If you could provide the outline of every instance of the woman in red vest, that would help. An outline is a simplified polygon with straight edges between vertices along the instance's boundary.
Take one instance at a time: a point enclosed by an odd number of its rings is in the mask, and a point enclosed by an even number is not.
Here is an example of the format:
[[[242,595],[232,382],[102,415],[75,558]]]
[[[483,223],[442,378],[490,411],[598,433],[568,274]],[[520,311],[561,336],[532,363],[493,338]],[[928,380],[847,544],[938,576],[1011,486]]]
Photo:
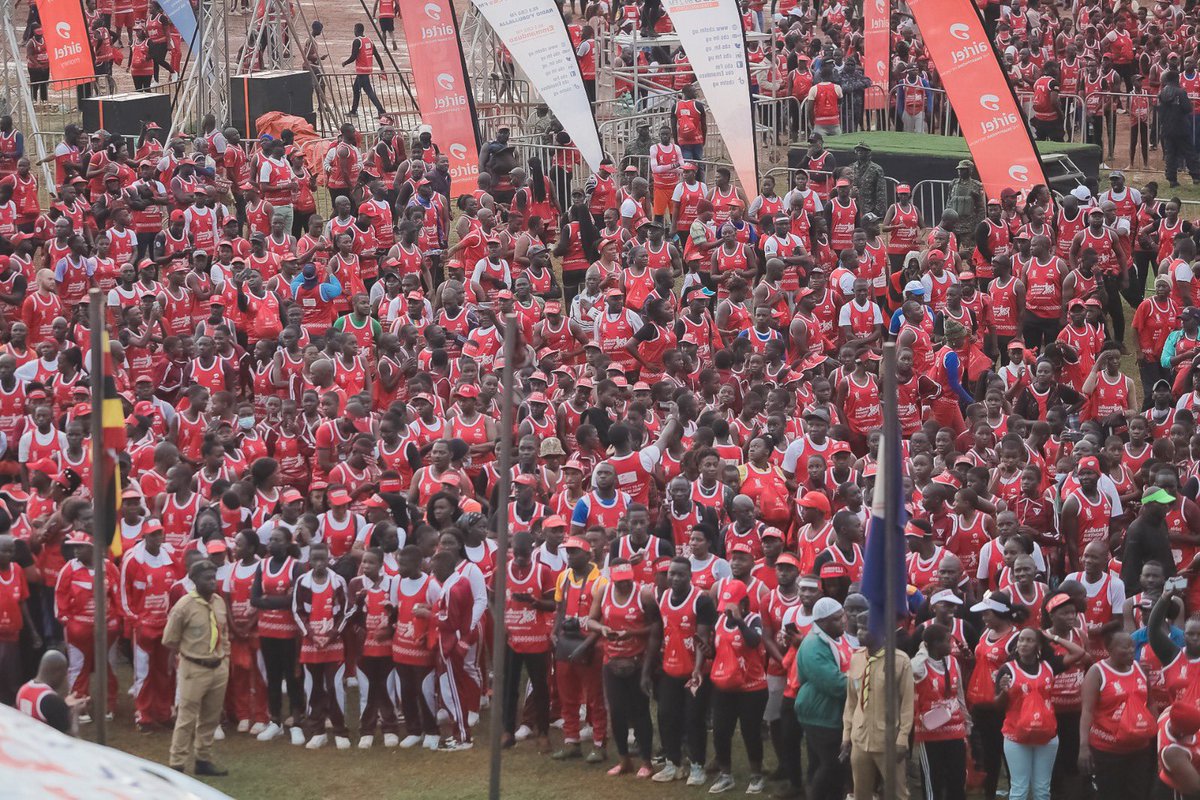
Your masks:
[[[1131,634],[1118,630],[1107,640],[1108,657],[1090,668],[1083,682],[1079,762],[1080,773],[1092,776],[1099,800],[1114,800],[1147,796],[1150,789],[1155,721],[1148,709],[1148,678],[1140,665],[1134,661],[1135,647]]]

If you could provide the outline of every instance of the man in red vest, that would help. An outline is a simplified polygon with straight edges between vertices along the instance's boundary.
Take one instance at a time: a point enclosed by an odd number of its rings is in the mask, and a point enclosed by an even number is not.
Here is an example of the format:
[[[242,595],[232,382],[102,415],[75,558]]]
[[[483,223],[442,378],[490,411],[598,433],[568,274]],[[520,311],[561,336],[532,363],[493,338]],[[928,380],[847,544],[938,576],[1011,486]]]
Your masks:
[[[354,65],[356,74],[352,87],[352,105],[348,115],[356,116],[361,95],[365,93],[381,116],[386,113],[372,86],[370,79],[377,61],[382,71],[384,65],[372,41],[364,35],[366,29],[362,23],[357,23],[354,27],[354,38],[349,58],[341,66]]]

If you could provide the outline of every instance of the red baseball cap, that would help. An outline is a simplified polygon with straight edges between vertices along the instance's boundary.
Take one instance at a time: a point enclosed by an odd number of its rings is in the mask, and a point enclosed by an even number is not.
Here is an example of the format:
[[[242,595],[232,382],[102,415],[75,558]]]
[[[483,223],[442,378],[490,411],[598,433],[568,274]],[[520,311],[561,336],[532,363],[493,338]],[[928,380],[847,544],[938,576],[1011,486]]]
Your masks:
[[[328,502],[332,505],[337,506],[350,504],[351,500],[349,492],[342,488],[337,488],[329,491],[327,495]]]
[[[820,510],[827,516],[831,514],[831,504],[829,498],[825,493],[818,491],[808,491],[798,500],[798,505],[803,508],[811,508]]]
[[[723,612],[728,608],[740,604],[748,595],[747,589],[744,583],[736,579],[728,579],[720,592],[717,608],[718,612]]]
[[[550,515],[542,521],[542,529],[553,528],[563,528],[567,527],[567,522],[561,515]]]
[[[626,563],[614,565],[610,570],[610,580],[614,582],[627,581],[632,581],[634,578],[634,571],[632,565]]]
[[[463,384],[456,388],[454,394],[459,397],[470,398],[474,398],[478,397],[480,392],[479,387],[473,384]]]

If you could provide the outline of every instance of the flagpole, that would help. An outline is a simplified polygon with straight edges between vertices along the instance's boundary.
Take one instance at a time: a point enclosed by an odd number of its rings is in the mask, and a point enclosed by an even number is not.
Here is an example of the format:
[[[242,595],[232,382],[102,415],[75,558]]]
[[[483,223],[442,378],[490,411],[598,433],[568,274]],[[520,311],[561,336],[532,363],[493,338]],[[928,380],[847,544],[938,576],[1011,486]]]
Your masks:
[[[91,415],[92,489],[94,514],[92,523],[94,611],[94,652],[92,680],[92,715],[95,726],[96,743],[106,745],[107,675],[108,667],[106,562],[108,555],[107,532],[112,530],[114,520],[106,519],[109,504],[101,501],[105,492],[112,491],[106,480],[107,471],[101,468],[102,461],[107,455],[103,440],[104,358],[105,310],[100,289],[93,288],[89,292]]]
[[[511,474],[515,409],[514,396],[514,363],[517,347],[518,319],[511,313],[504,316],[504,366],[502,371],[501,394],[502,405],[500,431],[499,474],[496,511],[497,539],[492,608],[493,626],[493,670],[490,728],[490,761],[489,800],[499,800],[501,796],[501,760],[502,752],[506,639],[505,613],[509,539],[508,522],[508,506],[511,489]]]
[[[898,712],[898,683],[896,673],[896,621],[897,617],[896,598],[896,571],[893,566],[901,554],[897,551],[900,501],[899,492],[900,476],[888,474],[882,488],[885,494],[884,513],[885,561],[884,621],[885,625],[885,684],[886,724],[884,783],[883,800],[893,800],[896,796],[896,780]],[[884,443],[885,452],[881,456],[889,468],[900,463],[897,380],[897,346],[894,340],[884,343],[881,366]],[[881,489],[876,483],[875,490]]]

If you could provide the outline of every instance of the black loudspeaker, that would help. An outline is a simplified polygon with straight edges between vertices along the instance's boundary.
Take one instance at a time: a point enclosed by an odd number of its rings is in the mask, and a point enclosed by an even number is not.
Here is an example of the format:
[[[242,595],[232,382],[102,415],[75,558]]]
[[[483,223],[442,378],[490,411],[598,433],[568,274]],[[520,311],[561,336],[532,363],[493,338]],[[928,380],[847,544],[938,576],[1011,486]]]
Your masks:
[[[301,117],[315,125],[316,119],[313,109],[313,95],[312,74],[306,70],[277,70],[232,76],[230,80],[230,112],[232,124],[244,138],[252,139],[258,137],[255,122],[262,114],[274,111]]]
[[[141,134],[144,122],[152,121],[158,124],[164,132],[170,129],[172,112],[170,95],[145,92],[130,92],[118,94],[85,98],[81,106],[84,128],[89,131],[103,129],[113,134],[135,137]]]

